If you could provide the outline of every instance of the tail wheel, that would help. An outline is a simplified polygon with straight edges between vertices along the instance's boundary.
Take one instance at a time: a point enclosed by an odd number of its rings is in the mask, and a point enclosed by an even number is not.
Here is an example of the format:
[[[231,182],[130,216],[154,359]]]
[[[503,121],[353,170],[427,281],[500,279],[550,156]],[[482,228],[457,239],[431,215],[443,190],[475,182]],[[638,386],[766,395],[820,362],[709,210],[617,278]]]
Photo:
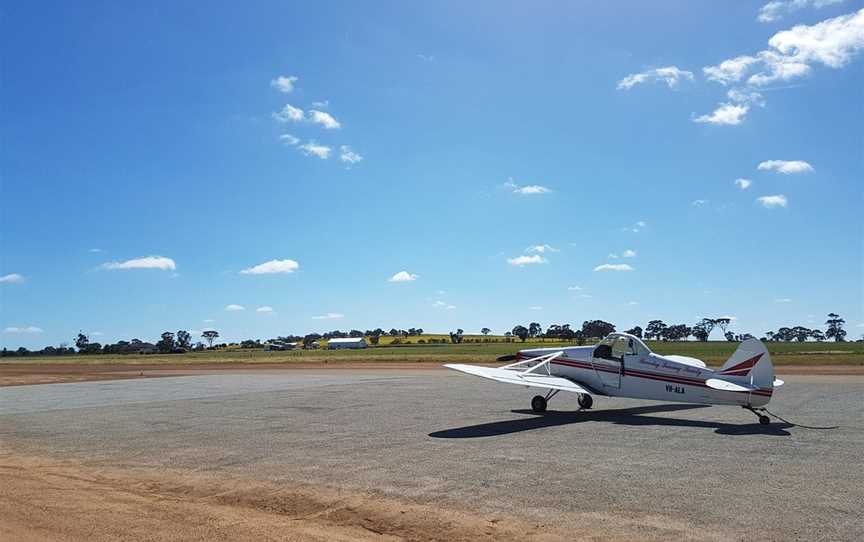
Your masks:
[[[531,405],[533,411],[537,413],[541,413],[546,411],[547,407],[547,400],[543,396],[537,395],[532,398]]]
[[[578,403],[581,408],[586,410],[591,408],[593,404],[593,398],[588,394],[580,394],[578,397]]]
[[[770,419],[768,416],[764,415],[760,415],[759,418],[759,423],[762,425],[766,425],[770,424]]]

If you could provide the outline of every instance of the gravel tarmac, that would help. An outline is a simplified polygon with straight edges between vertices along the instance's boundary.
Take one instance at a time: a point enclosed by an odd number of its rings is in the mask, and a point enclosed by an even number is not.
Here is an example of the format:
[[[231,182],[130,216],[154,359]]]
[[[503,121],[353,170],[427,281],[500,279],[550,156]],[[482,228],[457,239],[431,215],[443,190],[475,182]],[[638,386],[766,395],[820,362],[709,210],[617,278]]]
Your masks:
[[[807,429],[781,422],[761,427],[752,414],[739,408],[666,403],[597,397],[592,410],[577,412],[576,397],[561,393],[550,402],[550,411],[538,416],[528,409],[532,391],[443,371],[354,371],[328,373],[230,374],[24,386],[0,388],[0,446],[4,453],[73,461],[96,468],[151,468],[229,476],[280,486],[302,484],[358,492],[422,506],[433,506],[489,518],[514,518],[600,538],[656,538],[805,540],[863,540],[862,507],[864,500],[864,376],[789,376],[768,407],[793,423],[840,427],[828,430]]]

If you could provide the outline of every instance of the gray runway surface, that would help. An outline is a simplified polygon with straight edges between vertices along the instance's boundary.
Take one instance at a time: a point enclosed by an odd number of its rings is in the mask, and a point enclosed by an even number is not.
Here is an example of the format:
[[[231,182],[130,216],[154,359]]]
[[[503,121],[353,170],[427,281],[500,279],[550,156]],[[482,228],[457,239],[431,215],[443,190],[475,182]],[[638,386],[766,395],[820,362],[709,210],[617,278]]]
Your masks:
[[[319,374],[218,375],[0,388],[0,440],[7,449],[114,466],[162,466],[220,472],[276,482],[298,481],[374,491],[427,504],[434,503],[492,514],[508,514],[578,527],[588,521],[645,521],[692,525],[718,535],[752,539],[864,540],[864,462],[864,377],[790,377],[768,407],[794,422],[816,425],[841,425],[838,430],[818,431],[777,423],[766,428],[755,423],[755,417],[742,409],[597,398],[593,411],[576,413],[575,396],[558,395],[549,406],[553,411],[539,417],[526,409],[532,392],[456,374],[401,373],[375,374],[360,371]]]

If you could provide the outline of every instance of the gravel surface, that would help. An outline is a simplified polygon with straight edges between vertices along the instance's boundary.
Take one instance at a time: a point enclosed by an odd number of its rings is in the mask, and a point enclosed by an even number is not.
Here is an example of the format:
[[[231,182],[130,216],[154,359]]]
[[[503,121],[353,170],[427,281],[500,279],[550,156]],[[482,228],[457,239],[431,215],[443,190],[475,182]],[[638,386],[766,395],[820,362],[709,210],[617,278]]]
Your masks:
[[[834,430],[805,429],[784,423],[760,426],[752,414],[737,408],[597,398],[592,411],[576,412],[576,397],[559,393],[544,416],[527,410],[532,392],[452,373],[371,372],[357,371],[334,374],[225,374],[0,388],[0,443],[5,451],[74,460],[96,467],[129,468],[155,467],[227,475],[285,485],[292,482],[367,492],[420,505],[432,505],[500,517],[511,516],[595,534],[618,533],[624,524],[631,536],[667,537],[682,533],[697,538],[864,540],[861,512],[864,489],[864,376],[790,376],[768,408],[794,422],[809,425],[840,425]]]

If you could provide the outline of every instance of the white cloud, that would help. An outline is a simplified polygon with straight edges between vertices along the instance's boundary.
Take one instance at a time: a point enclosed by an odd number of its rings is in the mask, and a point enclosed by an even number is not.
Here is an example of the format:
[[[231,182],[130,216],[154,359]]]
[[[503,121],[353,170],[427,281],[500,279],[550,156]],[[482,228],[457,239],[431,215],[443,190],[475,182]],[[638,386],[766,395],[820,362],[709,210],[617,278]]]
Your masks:
[[[110,262],[102,264],[102,269],[113,270],[146,269],[172,270],[176,270],[176,265],[173,259],[161,256],[148,256],[143,258],[132,259],[121,262]]]
[[[12,273],[0,277],[0,283],[20,283],[24,281],[24,277],[17,273]]]
[[[269,306],[261,306],[256,309],[256,312],[261,313],[273,313],[275,312],[273,308]]]
[[[4,328],[4,333],[17,334],[29,334],[42,333],[43,329],[36,326],[32,326],[20,327],[12,326]]]
[[[551,246],[547,244],[543,244],[541,245],[537,245],[526,248],[526,252],[544,253],[547,252],[560,252],[560,250]]]
[[[777,303],[790,303],[792,300],[789,298],[779,298],[774,300]]]
[[[665,82],[670,89],[676,89],[679,85],[679,81],[683,79],[688,80],[693,80],[694,76],[692,72],[680,69],[675,66],[670,66],[649,70],[634,74],[630,74],[618,82],[617,87],[618,90],[628,90],[639,83],[661,81]]]
[[[344,314],[338,313],[334,313],[330,312],[332,313],[327,313],[323,315],[313,316],[311,319],[318,320],[340,319],[344,318]]]
[[[548,263],[546,259],[538,254],[529,256],[523,255],[512,258],[507,258],[507,263],[514,266],[519,266],[521,267],[527,265],[539,264],[543,264]]]
[[[798,25],[775,34],[768,41],[769,48],[752,55],[743,55],[722,62],[718,65],[702,68],[707,78],[725,85],[740,81],[753,71],[746,83],[755,86],[763,86],[779,81],[787,81],[808,75],[812,70],[813,65],[820,64],[836,69],[843,67],[864,47],[864,8],[856,12],[840,16],[811,25]]]
[[[251,274],[255,275],[264,274],[287,274],[296,271],[299,267],[299,263],[291,259],[284,259],[280,260],[274,259],[240,271],[241,274]]]
[[[281,111],[273,113],[272,116],[275,120],[281,123],[296,122],[301,122],[304,118],[304,111],[289,104],[286,104]]]
[[[533,306],[529,307],[529,310],[535,311],[539,311],[543,310],[543,307],[541,306]]]
[[[363,156],[356,152],[352,150],[346,145],[341,145],[340,148],[340,160],[345,163],[351,164],[352,165],[358,163],[363,160]]]
[[[633,258],[637,256],[637,252],[635,250],[627,249],[622,253],[622,257],[627,258]]]
[[[698,199],[693,201],[690,203],[694,206],[700,207],[706,204],[709,200],[702,199]]]
[[[727,93],[727,97],[733,102],[741,104],[751,104],[764,107],[765,103],[763,95],[759,92],[750,90],[730,89]]]
[[[642,230],[647,226],[647,222],[639,220],[634,225],[621,228],[621,231],[626,232],[638,233]]]
[[[767,3],[760,8],[757,18],[761,22],[771,22],[779,20],[785,15],[799,10],[809,6],[817,9],[823,7],[843,2],[845,0],[774,0]]]
[[[757,198],[757,202],[759,202],[764,208],[786,207],[788,201],[785,195],[779,194],[781,195],[776,195],[764,196]]]
[[[627,303],[627,305],[632,306],[640,305],[639,304],[639,303],[635,301],[631,301]]]
[[[408,272],[403,270],[395,274],[387,280],[390,282],[409,282],[417,280],[420,276]]]
[[[454,305],[446,303],[446,302],[438,300],[433,303],[433,307],[438,308],[442,308],[448,310],[452,310],[456,308]]]
[[[752,181],[744,178],[739,178],[734,181],[734,184],[738,186],[741,190],[745,190],[749,188],[752,184]]]
[[[769,171],[773,170],[779,173],[788,175],[815,171],[814,169],[808,162],[799,160],[788,161],[786,160],[768,160],[760,163],[757,167],[758,170],[764,170]]]
[[[583,289],[582,287],[575,285],[567,287],[567,290],[572,291],[582,291]]]
[[[603,264],[595,267],[594,270],[595,272],[600,271],[632,271],[635,269],[628,264]]]
[[[584,293],[580,295],[580,297],[586,299],[590,299],[594,297],[590,294],[586,294]]]
[[[244,309],[246,308],[242,306],[237,304],[230,304],[226,306],[224,310],[231,312],[242,311],[246,310]]]
[[[525,195],[536,194],[541,194],[550,192],[549,188],[539,185],[527,185],[514,190],[514,193],[517,193]]]
[[[316,156],[321,159],[328,159],[332,150],[330,147],[317,144],[315,141],[311,141],[297,147],[307,156],[312,155]]]
[[[309,120],[313,123],[322,125],[326,129],[337,129],[341,128],[341,125],[331,114],[317,110],[309,110]]]
[[[528,195],[544,194],[551,192],[551,189],[540,185],[533,185],[519,186],[511,178],[503,185],[505,189],[510,190],[513,194]]]
[[[700,123],[707,123],[719,125],[739,125],[749,110],[749,106],[729,103],[720,103],[716,109],[710,114],[705,114],[693,119],[693,122]]]
[[[703,68],[703,72],[708,79],[725,85],[734,82],[740,81],[750,68],[760,60],[752,56],[742,55],[737,57],[723,61],[718,66],[711,66]]]
[[[300,139],[296,137],[291,134],[286,133],[279,136],[280,141],[282,141],[285,145],[290,146],[297,145],[300,141]]]
[[[104,250],[99,248],[92,248],[87,251],[90,253],[100,253],[104,252]]]
[[[204,319],[203,322],[206,323],[213,323],[216,321],[213,319]]]
[[[312,102],[312,107],[314,107],[320,109],[325,109],[329,107],[329,100],[325,100],[323,101],[318,101]]]
[[[270,85],[274,88],[281,92],[286,94],[291,93],[294,89],[294,83],[298,82],[298,77],[294,76],[280,76],[275,79],[271,80]]]

